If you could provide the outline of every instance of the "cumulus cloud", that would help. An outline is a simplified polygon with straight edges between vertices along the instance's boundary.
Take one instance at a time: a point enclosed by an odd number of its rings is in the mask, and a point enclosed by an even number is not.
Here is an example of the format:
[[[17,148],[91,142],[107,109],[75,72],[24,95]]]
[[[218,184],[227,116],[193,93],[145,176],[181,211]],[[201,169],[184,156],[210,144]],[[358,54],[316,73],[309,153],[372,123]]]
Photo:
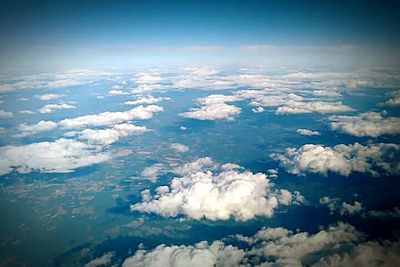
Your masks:
[[[328,118],[332,121],[330,124],[331,129],[359,137],[367,136],[372,137],[377,137],[381,135],[390,134],[400,134],[400,117],[387,117],[383,115],[385,114],[374,112],[367,112],[354,116],[332,116]]]
[[[178,153],[184,153],[189,151],[189,147],[183,144],[177,143],[172,143],[169,147]]]
[[[328,172],[333,172],[344,176],[348,176],[352,172],[368,173],[374,176],[387,175],[395,175],[400,173],[400,164],[398,161],[400,150],[400,145],[383,143],[363,145],[356,143],[348,145],[340,144],[333,147],[326,147],[322,145],[310,144],[306,144],[299,148],[287,148],[283,154],[273,153],[271,157],[280,162],[281,166],[285,168],[288,172],[293,174],[302,175],[307,172],[321,174],[326,176]]]
[[[213,94],[206,97],[198,99],[198,102],[202,105],[198,108],[190,108],[189,111],[180,114],[178,115],[182,117],[195,119],[202,120],[220,120],[222,119],[233,120],[235,116],[241,112],[241,109],[233,105],[226,104],[226,102],[232,102],[240,100],[235,96],[229,95]]]
[[[59,122],[60,127],[71,129],[72,128],[80,128],[90,126],[102,126],[111,125],[128,121],[135,119],[143,120],[152,118],[154,113],[163,111],[162,107],[156,105],[142,106],[142,105],[127,111],[117,112],[105,112],[97,114],[81,116],[80,117],[65,119]]]
[[[146,132],[149,130],[144,126],[139,126],[129,123],[123,123],[119,124],[115,124],[112,128],[104,129],[85,129],[80,132],[80,139],[87,140],[89,144],[103,145],[107,145],[111,144],[115,142],[121,138],[128,137],[128,136],[141,134]]]
[[[71,172],[75,169],[88,166],[106,161],[110,158],[109,154],[104,152],[100,151],[99,147],[93,146],[74,140],[61,138],[53,142],[41,142],[18,146],[9,145],[0,147],[0,156],[2,159],[0,163],[0,176],[11,172],[14,170],[20,173],[28,173],[34,171],[53,173],[66,173]]]
[[[315,131],[307,129],[297,129],[296,132],[301,135],[310,136],[319,136],[320,134],[320,132],[319,131]]]
[[[49,121],[40,121],[37,123],[32,125],[24,124],[26,123],[21,124],[18,126],[18,130],[21,132],[17,134],[16,133],[15,137],[24,137],[36,134],[37,133],[45,131],[49,131],[57,127],[57,125],[55,122]]]
[[[241,109],[235,106],[226,104],[224,103],[220,103],[218,104],[214,104],[202,106],[199,108],[193,108],[189,109],[189,111],[179,114],[181,117],[202,120],[220,120],[222,119],[233,120],[235,116],[239,114],[241,111]]]
[[[69,104],[63,103],[61,104],[48,104],[44,106],[38,110],[41,113],[51,113],[55,110],[72,109],[76,108],[76,106]]]
[[[364,241],[365,235],[351,225],[340,222],[314,233],[302,232],[297,232],[281,227],[274,228],[264,227],[252,236],[237,235],[229,239],[241,241],[247,244],[244,248],[227,244],[221,241],[215,241],[210,244],[204,240],[194,245],[160,245],[149,251],[142,249],[137,250],[134,255],[124,261],[123,266],[127,267],[134,266],[251,266],[373,266],[397,266],[400,260],[399,251],[400,245],[399,241]]]
[[[35,94],[35,98],[39,99],[43,101],[54,100],[54,99],[58,99],[64,96],[65,95],[56,94],[48,93],[50,94],[36,95]]]
[[[214,162],[209,158],[202,158],[180,168],[176,168],[174,171],[182,174],[181,177],[175,177],[171,182],[169,186],[161,186],[156,188],[154,195],[151,195],[150,190],[146,190],[141,193],[143,201],[130,206],[133,211],[138,211],[155,213],[165,216],[176,216],[180,214],[194,219],[225,220],[232,218],[236,220],[244,221],[252,219],[257,216],[264,216],[271,217],[279,204],[288,205],[295,202],[289,191],[285,190],[277,190],[265,174],[261,173],[254,174],[249,171],[242,171],[235,168],[225,168],[226,170],[222,170],[220,165]],[[295,196],[296,200],[300,199]],[[211,169],[215,170],[213,173]]]
[[[160,245],[151,251],[139,250],[133,256],[126,259],[122,266],[125,267],[132,267],[136,266],[151,267],[166,266],[164,267],[181,266],[206,267],[238,266],[245,254],[244,251],[233,246],[226,246],[222,241],[216,241],[210,244],[205,241],[192,245],[186,246],[183,245],[179,246],[171,245],[173,246]]]
[[[13,117],[13,113],[12,112],[8,112],[3,110],[0,110],[0,119],[4,119],[11,118]]]

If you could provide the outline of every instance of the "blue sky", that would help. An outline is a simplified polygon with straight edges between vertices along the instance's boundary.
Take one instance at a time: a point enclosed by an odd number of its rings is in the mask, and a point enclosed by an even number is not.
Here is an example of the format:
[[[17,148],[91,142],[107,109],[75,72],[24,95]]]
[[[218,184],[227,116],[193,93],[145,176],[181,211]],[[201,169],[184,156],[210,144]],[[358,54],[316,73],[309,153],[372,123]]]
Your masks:
[[[2,67],[28,68],[56,67],[132,66],[181,65],[190,64],[197,65],[340,65],[394,65],[398,60],[392,55],[397,52],[400,41],[400,35],[396,27],[400,22],[396,13],[399,4],[387,1],[336,1],[332,3],[325,1],[41,1],[39,5],[33,1],[6,1],[0,12],[0,25]]]

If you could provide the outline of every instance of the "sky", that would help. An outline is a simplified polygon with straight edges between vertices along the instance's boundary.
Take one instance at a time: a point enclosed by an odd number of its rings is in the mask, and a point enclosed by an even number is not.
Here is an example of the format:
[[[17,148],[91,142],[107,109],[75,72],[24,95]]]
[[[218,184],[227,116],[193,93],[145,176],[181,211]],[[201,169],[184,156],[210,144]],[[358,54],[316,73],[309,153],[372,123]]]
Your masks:
[[[275,67],[285,65],[308,66],[361,66],[365,65],[390,66],[397,64],[397,56],[400,43],[400,34],[395,26],[400,24],[398,13],[399,4],[394,1],[229,1],[39,1],[4,1],[0,13],[0,33],[1,39],[0,52],[2,69],[18,69],[64,67],[103,67],[175,65],[263,65]]]

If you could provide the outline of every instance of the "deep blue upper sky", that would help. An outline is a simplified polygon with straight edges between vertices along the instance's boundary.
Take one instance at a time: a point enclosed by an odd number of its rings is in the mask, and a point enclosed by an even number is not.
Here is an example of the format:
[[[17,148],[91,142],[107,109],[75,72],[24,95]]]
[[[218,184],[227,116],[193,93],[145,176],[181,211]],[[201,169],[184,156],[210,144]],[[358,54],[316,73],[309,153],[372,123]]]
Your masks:
[[[61,54],[69,54],[71,63],[80,61],[71,58],[82,59],[82,55],[98,59],[99,54],[92,51],[100,48],[104,63],[115,57],[115,51],[139,46],[154,49],[150,52],[146,50],[148,61],[156,60],[157,56],[172,59],[171,50],[166,57],[165,47],[200,46],[220,46],[231,49],[251,45],[265,45],[299,47],[326,47],[346,45],[361,45],[383,50],[382,47],[392,47],[400,45],[400,34],[397,27],[400,23],[399,14],[399,1],[379,1],[120,1],[4,1],[0,10],[0,23],[1,49],[8,62],[12,60],[9,52],[19,48],[18,54],[25,55],[24,59],[14,58],[21,63],[33,61],[38,53],[57,61]],[[233,51],[224,52],[225,56],[239,54]],[[109,55],[103,51],[114,51],[113,55]],[[161,54],[159,47],[164,48]]]

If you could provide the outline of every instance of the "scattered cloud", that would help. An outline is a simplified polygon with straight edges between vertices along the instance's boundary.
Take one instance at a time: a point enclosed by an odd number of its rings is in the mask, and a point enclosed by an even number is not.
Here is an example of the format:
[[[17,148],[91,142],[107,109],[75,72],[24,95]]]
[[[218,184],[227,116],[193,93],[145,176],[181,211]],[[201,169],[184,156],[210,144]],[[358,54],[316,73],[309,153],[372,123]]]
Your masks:
[[[115,124],[112,128],[104,129],[86,129],[82,130],[79,134],[79,138],[85,140],[90,144],[101,145],[108,145],[113,143],[117,141],[121,138],[127,137],[132,135],[136,135],[143,134],[149,130],[144,126],[139,126],[129,123],[122,123],[120,124]]]
[[[144,168],[142,172],[141,171],[140,176],[149,180],[153,182],[155,182],[159,176],[165,174],[167,171],[167,169],[165,165],[161,163],[156,163]]]
[[[64,103],[60,104],[48,104],[39,109],[38,111],[43,114],[44,113],[51,113],[55,110],[72,109],[76,108],[76,106],[69,104]]]
[[[46,101],[51,100],[58,99],[66,95],[55,94],[49,93],[50,94],[36,95],[35,94],[35,98],[40,99],[38,100]]]
[[[299,148],[287,148],[283,154],[273,153],[272,158],[280,162],[281,166],[285,168],[290,173],[299,175],[303,175],[308,172],[313,173],[317,173],[326,176],[328,172],[336,173],[344,176],[348,176],[352,172],[368,173],[374,176],[387,175],[395,175],[400,173],[400,165],[397,160],[400,152],[400,145],[383,143],[363,145],[357,143],[348,145],[340,144],[333,147],[327,147],[322,145],[310,144],[306,144]]]
[[[189,151],[189,147],[183,144],[177,143],[172,143],[170,146],[170,148],[174,150],[175,152],[180,153],[184,153]]]
[[[56,128],[57,126],[58,125],[54,122],[50,121],[39,121],[38,123],[31,125],[29,125],[24,123],[19,125],[18,128],[19,133],[14,136],[17,137],[24,137],[36,134],[40,132],[47,131],[49,131]]]
[[[360,213],[363,209],[363,207],[361,203],[355,200],[353,204],[344,202],[340,203],[340,199],[338,198],[332,198],[325,196],[319,200],[320,204],[327,206],[332,214],[337,211],[340,215],[344,215],[347,214],[352,215],[358,213]]]
[[[369,136],[370,137],[377,137],[381,135],[390,134],[400,134],[400,117],[386,117],[383,113],[371,112],[367,112],[354,116],[332,116],[328,118],[332,121],[330,124],[331,129],[359,137]]]
[[[163,111],[162,107],[156,105],[142,106],[142,105],[127,111],[117,112],[105,112],[97,114],[80,116],[80,117],[64,119],[58,123],[61,127],[69,129],[74,128],[80,128],[90,126],[101,126],[112,125],[129,121],[134,119],[138,119],[143,120],[152,118],[154,113]]]
[[[400,104],[400,90],[395,90],[397,91],[393,91],[390,95],[391,96],[390,99],[385,102],[385,104],[392,106],[399,106]]]
[[[11,118],[13,117],[13,113],[12,112],[8,112],[3,110],[0,110],[0,119],[6,119]]]
[[[310,136],[317,136],[321,135],[319,131],[317,131],[306,129],[300,129],[302,128],[298,129],[297,128],[296,132],[301,135]]]
[[[155,97],[151,95],[146,95],[148,96],[141,96],[135,100],[132,100],[124,102],[124,104],[129,105],[150,104],[155,104],[161,101],[166,100],[171,100],[171,98],[167,97]]]
[[[52,173],[66,173],[71,172],[75,169],[88,166],[106,161],[111,157],[106,153],[99,150],[99,147],[93,146],[73,140],[61,138],[53,142],[41,142],[17,146],[9,145],[0,147],[0,156],[2,160],[0,163],[0,175],[8,174],[14,170],[20,173],[29,173],[33,171]]]
[[[110,266],[113,258],[115,257],[116,253],[112,251],[110,252],[104,253],[103,255],[99,257],[92,260],[84,265],[84,267],[91,267],[106,266]]]

